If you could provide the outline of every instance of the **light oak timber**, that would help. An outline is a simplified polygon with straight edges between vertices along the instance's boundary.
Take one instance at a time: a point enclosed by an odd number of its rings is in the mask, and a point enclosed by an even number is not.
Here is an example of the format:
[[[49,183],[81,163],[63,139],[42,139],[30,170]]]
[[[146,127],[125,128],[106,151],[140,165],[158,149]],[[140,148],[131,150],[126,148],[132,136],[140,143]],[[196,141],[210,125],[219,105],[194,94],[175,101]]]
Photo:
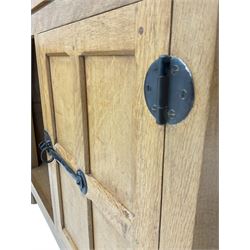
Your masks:
[[[132,115],[133,106],[132,101],[136,97],[137,89],[135,86],[135,70],[136,68],[134,55],[106,55],[102,56],[91,55],[85,57],[85,64],[88,104],[89,144],[91,168],[91,175],[122,204],[130,211],[134,211],[135,199],[135,163],[134,130],[133,124],[137,123],[137,118]],[[125,240],[121,235],[117,233],[118,230],[111,224],[109,219],[100,212],[100,210],[93,202],[93,223],[95,239],[95,248],[102,249],[104,242],[104,248],[119,249],[130,248],[131,243]],[[111,209],[105,209],[109,214],[109,218],[113,213]],[[132,230],[127,225],[123,231]],[[114,218],[116,217],[114,212]]]
[[[204,146],[203,159],[197,205],[193,241],[193,249],[219,249],[219,178],[219,173],[218,169],[219,165],[219,136],[218,138],[219,130],[218,123],[219,115],[219,110],[218,71],[218,36],[217,38],[217,49],[215,57],[215,63],[214,67],[213,78],[210,89],[209,112]]]
[[[136,77],[137,95],[132,102],[134,107],[133,116],[138,117],[134,137],[135,151],[139,157],[136,160],[135,168],[136,170],[136,189],[135,187],[136,203],[134,211],[136,216],[135,219],[134,232],[136,239],[134,248],[147,250],[158,249],[158,246],[160,221],[162,178],[163,151],[164,139],[164,126],[160,126],[156,124],[155,120],[150,113],[145,103],[144,94],[144,82],[147,71],[153,61],[163,54],[168,54],[169,50],[169,44],[171,21],[171,16],[172,0],[146,0],[139,3],[136,14],[135,37],[135,46],[136,70],[137,74]]]
[[[67,244],[68,249],[136,249],[182,249],[203,248],[216,245],[214,228],[204,229],[200,215],[207,210],[198,203],[205,197],[208,202],[213,201],[216,197],[207,193],[210,171],[202,171],[205,165],[211,166],[208,161],[215,135],[208,131],[214,130],[208,126],[208,119],[214,124],[214,118],[209,118],[210,106],[212,102],[213,83],[217,16],[217,4],[215,0],[208,1],[188,0],[144,0],[139,2],[35,35],[41,93],[45,128],[49,133],[56,148],[69,163],[75,171],[79,168],[85,173],[89,189],[86,197],[81,195],[79,188],[63,169],[53,162],[49,166],[53,213],[56,229]],[[144,79],[150,64],[162,54],[171,54],[182,58],[193,72],[195,88],[195,105],[186,120],[175,126],[158,126],[148,110],[144,98]],[[213,232],[212,243],[208,244],[209,238],[204,239],[210,230]],[[205,218],[215,220],[216,208],[210,207],[213,215]],[[113,1],[105,1],[103,8]],[[92,1],[94,7],[96,2]]]
[[[78,70],[79,66],[76,65],[76,58],[73,56],[50,56],[49,61],[51,80],[50,84],[53,101],[53,113],[55,132],[56,130],[55,138],[57,142],[64,146],[64,148],[74,156],[78,165],[82,168],[83,171],[88,171],[88,156],[82,152],[86,151],[84,140],[84,122],[82,106],[82,87],[79,81]],[[92,218],[89,201],[82,198],[77,187],[65,172],[60,169],[59,171],[61,198],[62,219],[61,220],[62,228],[67,231],[77,248],[84,249],[91,249],[93,244],[92,241],[92,233],[91,218]]]
[[[40,34],[36,39],[39,47],[49,56],[78,55],[83,55],[87,52],[87,55],[99,54],[107,52],[111,54],[114,52],[115,55],[118,52],[122,54],[134,54],[134,47],[135,36],[134,32],[135,16],[135,6],[131,5],[111,12],[106,13],[84,20]],[[88,34],[87,36],[83,34]]]
[[[106,1],[92,0],[91,1],[87,0],[55,0],[45,7],[32,15],[32,35],[33,35],[71,23],[93,16],[125,6],[139,1],[141,0],[110,0]]]
[[[113,12],[104,14],[97,17],[93,17],[93,26],[88,19],[85,26],[81,20],[78,25],[74,24],[60,28],[62,32],[58,29],[35,36],[38,58],[39,78],[40,76],[43,108],[43,115],[45,118],[45,128],[51,136],[53,141],[58,140],[62,142],[62,145],[67,147],[67,151],[72,151],[73,144],[67,139],[78,138],[69,134],[72,128],[63,129],[59,126],[67,126],[65,122],[58,122],[62,113],[59,109],[60,105],[58,101],[66,94],[68,101],[63,104],[66,110],[73,110],[66,107],[73,104],[68,97],[68,93],[84,93],[80,90],[72,92],[71,86],[79,87],[79,81],[84,85],[83,77],[76,76],[85,69],[80,69],[84,63],[81,59],[78,63],[76,56],[104,51],[106,53],[115,54],[120,53],[124,55],[133,53],[134,47],[134,34],[135,6],[130,6],[124,7],[124,13],[119,9]],[[79,225],[79,218],[85,213],[79,204],[86,201],[80,198],[79,190],[69,177],[67,177],[63,171],[59,171],[55,163],[49,164],[50,178],[53,201],[53,208],[55,220],[58,230],[62,230],[69,240],[75,242],[74,246],[79,246],[79,242],[82,241],[82,237],[79,233],[82,229],[76,230]],[[68,223],[65,224],[65,214],[72,214],[70,210],[66,211],[65,206],[69,208],[78,210],[79,215],[74,214],[77,221],[68,216]],[[99,36],[102,41],[98,47],[93,44],[96,43],[94,37],[86,40],[85,32]],[[89,206],[85,219],[80,219],[80,223],[86,223],[89,227],[89,233],[91,230],[91,222],[87,222],[89,217],[90,208]],[[76,99],[74,105],[82,104],[87,100],[82,100]],[[105,37],[107,32],[113,35],[109,38],[109,42],[105,42]],[[79,165],[88,169],[88,162],[87,158],[85,163]],[[77,114],[78,119],[72,119],[77,122],[81,122],[80,113]],[[115,234],[106,230],[107,234],[115,238]],[[87,147],[86,142],[78,144]],[[62,81],[65,87],[60,90]],[[66,33],[61,38],[61,32]],[[79,41],[72,39],[72,37],[79,39]],[[78,155],[74,155],[75,159],[78,159]],[[75,224],[74,228],[69,223]],[[79,152],[85,152],[79,148]],[[64,184],[60,182],[64,178]],[[64,196],[69,198],[62,198],[64,191]],[[93,236],[89,236],[90,242]],[[65,194],[70,191],[70,195]],[[73,198],[75,201],[70,202]],[[113,20],[112,24],[109,20]],[[85,39],[84,43],[81,39]],[[76,86],[74,82],[78,82]],[[83,95],[80,99],[84,99]],[[55,120],[57,126],[54,125]],[[79,131],[79,123],[77,131]],[[84,233],[84,236],[89,234]],[[80,248],[85,248],[81,245]],[[67,132],[68,136],[64,133]],[[89,242],[84,240],[85,243]],[[126,33],[123,33],[124,29]]]
[[[52,125],[57,118],[52,116],[54,111],[56,116],[63,113],[58,111],[59,104],[55,105],[56,111],[53,106],[62,96],[57,91],[53,91],[53,84],[57,81],[65,85],[73,75],[72,66],[76,60],[75,56],[84,56],[84,63],[87,74],[87,86],[90,129],[90,148],[91,164],[95,156],[93,152],[99,140],[110,140],[110,146],[120,151],[123,159],[128,159],[129,165],[122,161],[115,165],[116,155],[109,159],[114,171],[117,166],[122,170],[116,172],[120,177],[112,175],[112,168],[103,168],[103,165],[95,161],[93,169],[95,178],[101,179],[101,184],[109,185],[108,192],[120,198],[133,213],[136,221],[127,230],[127,234],[122,237],[116,231],[125,231],[111,225],[116,220],[106,220],[93,203],[93,216],[95,235],[95,247],[110,249],[124,248],[147,249],[157,248],[159,231],[160,217],[162,157],[163,151],[164,128],[157,126],[146,108],[143,93],[144,76],[151,62],[161,54],[168,52],[168,38],[170,33],[171,1],[154,1],[151,9],[152,0],[141,4],[131,5],[123,8],[53,30],[36,36],[36,46],[39,56],[39,65],[42,83],[44,112],[46,128],[52,137],[53,143],[58,139],[58,127]],[[55,206],[54,213],[57,218],[58,227],[63,227],[61,208],[65,200],[60,201],[60,193],[58,171],[51,164],[50,171]],[[100,138],[91,136],[104,116],[112,116],[113,121],[125,121],[124,126],[128,127],[125,134],[120,134],[119,122],[112,130],[109,123],[105,124],[107,130],[106,134],[101,134]],[[122,102],[117,103],[118,99],[109,99],[109,85],[113,81],[125,86],[129,83],[125,92],[121,92]],[[98,107],[107,109],[105,114],[101,109],[94,114],[90,104],[91,100],[98,100],[101,96],[103,104]],[[102,94],[91,90],[100,83],[100,79],[107,79],[107,85]],[[123,179],[124,172],[128,166],[132,171],[127,173],[132,177],[128,179],[132,185],[126,185]],[[79,191],[72,197],[78,197],[80,191],[69,181],[65,189],[71,188]],[[167,10],[167,20],[163,14],[158,21],[158,12],[163,8]],[[69,142],[65,136],[62,146],[67,146],[67,152],[72,150]],[[162,36],[154,47],[150,46],[159,32]],[[119,109],[125,107],[129,108],[124,114],[130,115],[124,119]],[[128,74],[131,79],[118,75],[128,69]],[[118,140],[124,141],[122,135],[131,143],[126,146]],[[118,104],[116,112],[112,111],[112,106]],[[145,30],[141,35],[138,31],[141,26]],[[147,199],[150,193],[155,194],[152,199]],[[107,155],[108,151],[103,148],[101,152]],[[114,133],[114,138],[110,138],[109,133]],[[107,56],[106,61],[102,58],[102,54]],[[121,103],[131,103],[131,105],[125,106]],[[127,98],[131,98],[130,91],[133,97],[131,102]],[[72,202],[70,206],[77,206],[77,204]],[[68,133],[68,129],[63,129],[64,133]],[[78,166],[87,166],[88,162],[84,164]],[[57,122],[60,126],[65,123]],[[110,217],[111,211],[106,213]],[[131,234],[134,238],[131,242]],[[72,92],[66,90],[67,94]],[[130,240],[124,241],[123,238]]]
[[[39,84],[41,97],[42,113],[43,115],[44,129],[48,131],[53,141],[54,140],[55,132],[52,122],[53,118],[52,114],[50,111],[50,104],[52,100],[51,98],[50,91],[48,83],[50,80],[50,73],[48,70],[48,59],[41,50],[37,37],[35,38],[37,61],[39,80]],[[58,167],[55,162],[51,162],[48,166],[49,178],[51,193],[53,213],[54,224],[59,232],[62,228],[62,219],[61,200],[60,195],[59,174]],[[51,101],[48,101],[48,97],[49,99]]]
[[[106,217],[110,224],[115,227],[118,232],[125,238],[130,238],[127,234],[131,225],[134,215],[118,201],[91,175],[85,174],[86,179],[88,188],[88,192],[85,196],[93,202],[94,206],[96,206],[99,210]],[[71,168],[75,169],[79,168],[76,163],[73,157],[68,153],[66,151],[61,145],[57,143],[54,147],[55,149],[68,164]]]
[[[183,0],[173,1],[173,14],[171,44],[171,54],[181,58],[185,61],[192,72],[195,90],[195,99],[193,108],[187,118],[182,122],[173,126],[166,126],[165,150],[164,159],[164,171],[163,182],[160,245],[160,249],[192,249],[195,247],[201,247],[202,243],[194,243],[195,231],[195,224],[201,179],[202,170],[204,167],[209,168],[215,168],[209,162],[212,159],[204,157],[204,151],[208,145],[205,139],[208,125],[209,109],[213,103],[210,98],[213,90],[210,86],[214,86],[213,81],[216,42],[217,38],[217,22],[218,0],[195,0],[189,1]],[[204,170],[210,175],[214,170]],[[209,176],[207,178],[213,178],[215,177]],[[205,158],[208,163],[204,162]],[[215,247],[214,243],[212,242],[213,247]]]
[[[45,208],[46,208],[49,215],[53,220],[53,216],[51,200],[50,187],[48,173],[48,168],[46,164],[44,164],[40,166],[32,169],[32,182],[38,193],[40,198],[43,202]]]

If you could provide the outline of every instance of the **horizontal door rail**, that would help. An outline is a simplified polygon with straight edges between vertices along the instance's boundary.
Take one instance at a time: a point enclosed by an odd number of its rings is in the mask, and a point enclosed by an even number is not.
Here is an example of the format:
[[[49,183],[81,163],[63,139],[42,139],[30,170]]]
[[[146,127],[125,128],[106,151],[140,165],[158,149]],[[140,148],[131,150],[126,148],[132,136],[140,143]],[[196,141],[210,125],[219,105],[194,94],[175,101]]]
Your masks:
[[[51,139],[45,130],[45,139],[43,143],[45,143],[47,138],[47,149],[45,145],[41,143],[42,152],[41,155],[43,161],[45,151],[49,154],[51,158],[47,161],[49,163],[55,160],[69,173],[80,187],[80,190],[84,189],[87,192],[80,192],[87,198],[92,201],[94,205],[105,217],[114,228],[127,240],[132,241],[131,224],[134,218],[134,214],[132,213],[122,204],[106,189],[91,175],[85,174],[78,168],[76,163],[73,157],[57,142],[53,147],[50,139],[48,143],[48,138]],[[81,178],[84,178],[83,184],[79,185],[82,182],[79,180],[79,172],[81,172]],[[75,173],[74,169],[78,169]]]

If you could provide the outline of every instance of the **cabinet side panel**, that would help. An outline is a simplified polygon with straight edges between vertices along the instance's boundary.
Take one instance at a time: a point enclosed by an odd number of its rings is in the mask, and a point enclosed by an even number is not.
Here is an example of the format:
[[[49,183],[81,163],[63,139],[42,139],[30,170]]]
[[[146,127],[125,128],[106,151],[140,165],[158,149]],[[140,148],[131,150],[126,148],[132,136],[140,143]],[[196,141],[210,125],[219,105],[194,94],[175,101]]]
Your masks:
[[[182,122],[176,125],[166,127],[164,170],[162,205],[161,231],[160,238],[160,249],[192,249],[193,245],[194,230],[198,197],[198,193],[200,185],[201,172],[203,165],[204,147],[210,103],[211,87],[213,80],[213,76],[217,29],[217,13],[218,5],[217,0],[179,0],[177,1],[173,0],[173,7],[171,45],[171,54],[183,59],[191,70],[193,76],[195,91],[195,99],[193,108],[187,118]]]
[[[213,82],[211,86],[210,107],[209,115],[205,140],[204,149],[203,160],[197,206],[196,213],[196,219],[194,232],[193,249],[218,249],[219,247],[219,210],[219,168],[218,170],[219,162],[219,128],[218,124],[219,116],[218,77],[218,61],[216,57]]]

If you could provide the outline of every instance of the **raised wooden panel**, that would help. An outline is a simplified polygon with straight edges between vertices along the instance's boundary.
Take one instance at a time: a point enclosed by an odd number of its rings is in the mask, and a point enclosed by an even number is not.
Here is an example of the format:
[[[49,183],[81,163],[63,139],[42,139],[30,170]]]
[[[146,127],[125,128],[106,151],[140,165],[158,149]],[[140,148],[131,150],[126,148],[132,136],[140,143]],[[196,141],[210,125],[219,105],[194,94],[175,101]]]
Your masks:
[[[132,249],[132,244],[128,241],[112,227],[107,219],[103,216],[102,212],[97,209],[96,210],[94,204],[93,206],[93,225],[95,241],[95,249],[98,250],[114,250],[121,249],[123,250],[128,249]]]
[[[87,180],[88,191],[85,196],[87,199],[91,200],[94,205],[103,215],[112,227],[122,236],[130,241],[131,239],[130,228],[134,218],[134,214],[132,213],[126,208],[101,184],[90,174],[85,174],[86,182]],[[57,151],[69,165],[76,169],[77,167],[74,157],[67,152],[58,142],[55,146],[55,148]]]
[[[50,57],[50,64],[51,78],[53,101],[56,132],[56,141],[62,145],[74,158],[81,169],[85,170],[84,148],[82,111],[82,102],[81,98],[82,94],[82,89],[78,81],[76,68],[74,58],[66,56]],[[75,245],[80,249],[88,249],[92,247],[92,245],[89,228],[91,228],[91,224],[88,207],[89,205],[87,200],[82,197],[78,187],[72,178],[63,170],[60,171],[61,180],[61,184],[63,219],[63,226],[67,231]]]
[[[90,150],[91,172],[93,176],[112,192],[113,191],[116,197],[128,208],[132,210],[133,193],[135,186],[135,149],[134,145],[135,133],[134,128],[139,117],[133,117],[133,104],[132,100],[136,97],[135,76],[135,60],[133,56],[90,56],[85,59],[86,68],[88,101]]]
[[[88,96],[89,130],[91,171],[92,175],[101,183],[123,204],[132,212],[134,209],[135,171],[136,151],[134,142],[135,138],[135,127],[139,117],[133,117],[133,101],[136,97],[137,89],[135,83],[135,60],[133,56],[89,56],[85,58],[87,91]],[[107,230],[106,222],[95,210],[95,206],[93,206],[94,210],[94,225],[95,245],[100,250],[105,238],[113,237],[112,234],[118,234],[111,228]],[[124,242],[122,247],[122,239],[115,241],[110,241],[105,243],[107,249],[116,249],[118,241],[121,248],[126,248],[129,242]]]

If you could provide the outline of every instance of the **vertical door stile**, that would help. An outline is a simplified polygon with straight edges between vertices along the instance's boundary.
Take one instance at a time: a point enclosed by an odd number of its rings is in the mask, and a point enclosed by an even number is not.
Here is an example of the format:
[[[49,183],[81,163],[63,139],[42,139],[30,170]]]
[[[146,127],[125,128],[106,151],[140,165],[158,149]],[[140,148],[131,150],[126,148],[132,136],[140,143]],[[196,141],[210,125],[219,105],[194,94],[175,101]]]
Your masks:
[[[146,73],[151,63],[161,55],[169,52],[169,43],[171,20],[171,0],[146,0],[138,3],[138,12],[136,16],[135,38],[136,44],[135,53],[137,72],[136,84],[138,84],[137,96],[134,104],[134,116],[139,117],[136,132],[135,141],[138,158],[136,166],[136,206],[135,229],[136,245],[135,249],[158,249],[158,243],[160,223],[161,198],[162,180],[163,155],[164,141],[164,126],[157,125],[149,112],[145,104],[143,86]]]
[[[81,143],[83,144],[83,152],[78,150],[75,154],[76,159],[79,159],[78,164],[82,171],[86,174],[90,174],[91,170],[90,168],[89,145],[88,113],[87,100],[86,78],[85,73],[85,67],[84,58],[79,55],[74,55],[73,58],[75,66],[77,86],[75,91],[79,92],[81,96],[80,98],[81,102],[79,103],[75,103],[75,108],[79,109],[79,113],[82,117],[77,122],[82,123],[75,126],[82,126],[83,140]],[[85,221],[87,229],[86,231],[88,240],[87,249],[94,249],[93,230],[92,206],[92,204],[90,200],[82,196],[86,203],[86,212],[85,210],[86,216],[85,215],[86,221]],[[76,149],[80,148],[77,144]],[[76,130],[77,132],[77,127]]]
[[[54,220],[56,227],[59,231],[62,231],[63,227],[63,215],[61,195],[61,190],[60,173],[58,164],[54,161],[48,164],[48,166],[51,192],[52,196],[52,204]],[[56,143],[57,139],[57,133],[55,119],[54,108],[53,95],[51,77],[50,64],[50,60],[49,56],[45,53],[44,65],[45,63],[45,77],[46,79],[44,83],[46,85],[47,89],[47,93],[46,100],[50,100],[49,101],[45,101],[48,106],[47,111],[47,122],[45,127],[45,130],[51,133],[51,138],[53,143]]]
[[[89,163],[87,119],[85,82],[84,80],[83,59],[71,52],[70,54],[64,52],[68,47],[59,47],[57,53],[51,53],[43,42],[45,41],[35,35],[38,68],[40,87],[42,108],[44,123],[44,129],[50,134],[53,144],[57,143],[61,143],[70,150],[77,162],[77,166],[87,173],[89,172]],[[67,249],[93,249],[92,223],[91,202],[81,195],[78,189],[76,189],[72,181],[63,170],[62,172],[55,160],[48,164],[50,186],[51,191],[53,214],[53,219],[55,227]],[[70,203],[70,198],[75,199]],[[78,224],[78,230],[74,227]],[[63,98],[64,102],[60,102]]]
[[[35,39],[36,47],[37,63],[38,67],[39,83],[41,98],[42,111],[43,115],[44,129],[49,132],[53,141],[55,140],[56,132],[55,132],[53,112],[53,98],[51,95],[51,81],[49,65],[49,58],[46,54],[43,47],[39,42],[39,38],[36,34]],[[59,173],[57,163],[53,162],[49,164],[48,163],[49,177],[50,184],[52,203],[54,223],[58,231],[62,230],[62,213],[60,204],[61,202],[60,198]]]
[[[54,106],[55,122],[57,133],[57,142],[64,147],[74,158],[77,165],[75,171],[79,168],[85,172],[89,170],[88,149],[87,124],[86,105],[83,104],[86,102],[84,87],[84,77],[83,72],[80,68],[80,58],[73,53],[68,51],[67,55],[58,56],[54,55],[50,58],[50,66],[52,81],[52,89],[54,100],[53,102]],[[57,180],[61,187],[60,194],[62,201],[60,206],[63,213],[62,224],[63,222],[62,233],[68,244],[70,249],[93,249],[91,214],[91,204],[79,191],[73,180],[67,174],[64,170],[60,169],[60,180]]]

